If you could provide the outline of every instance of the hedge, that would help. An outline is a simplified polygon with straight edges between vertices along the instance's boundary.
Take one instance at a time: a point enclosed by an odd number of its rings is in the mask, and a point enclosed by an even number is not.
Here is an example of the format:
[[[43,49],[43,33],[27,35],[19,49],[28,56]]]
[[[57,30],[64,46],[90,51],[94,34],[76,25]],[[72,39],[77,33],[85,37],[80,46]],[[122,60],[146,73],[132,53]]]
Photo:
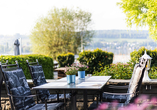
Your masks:
[[[27,66],[26,60],[29,60],[29,62],[35,62],[37,58],[39,62],[39,64],[41,64],[42,65],[46,80],[47,79],[52,79],[53,77],[53,59],[51,57],[43,55],[31,54],[33,55],[19,55],[15,56],[11,55],[1,55],[0,58],[0,62],[5,63],[6,61],[7,60],[8,60],[8,64],[15,64],[16,59],[17,60],[20,67],[22,67],[22,68],[27,79],[31,79],[31,74],[30,76],[29,70]]]
[[[134,65],[139,62],[139,58],[144,55],[145,49],[147,53],[152,59],[151,62],[151,67],[154,67],[152,66],[157,67],[157,50],[156,49],[154,50],[149,50],[144,47],[141,47],[138,51],[136,50],[131,53],[130,54],[131,58],[130,63],[132,63]]]
[[[59,67],[64,67],[70,65],[72,65],[74,62],[74,54],[72,53],[69,53],[65,54],[60,54],[57,56],[57,60],[59,64]]]
[[[130,79],[132,75],[133,71],[132,65],[131,67],[129,64],[118,63],[116,64],[111,64],[110,66],[106,66],[103,68],[102,69],[100,72],[94,71],[96,72],[92,75],[97,76],[111,76],[111,79]]]
[[[89,51],[91,50],[84,51],[80,53],[79,52],[79,56],[78,58],[79,62],[84,64],[88,66],[89,67],[86,72],[87,73],[93,74],[94,71],[98,71],[99,73],[101,71],[101,67],[105,67],[106,65],[110,65],[113,61],[113,53],[101,50],[102,49],[96,49],[93,51]]]
[[[100,73],[99,71],[94,71],[94,74],[92,75],[99,76],[103,76],[108,75],[113,77],[110,78],[115,79],[130,79],[132,75],[135,63],[139,63],[139,58],[144,55],[146,49],[147,54],[151,56],[149,57],[152,57],[151,63],[151,67],[149,71],[149,74],[148,74],[151,79],[157,79],[157,49],[153,50],[149,50],[143,47],[142,47],[137,51],[138,50],[134,50],[131,54],[130,52],[131,59],[127,64],[119,63],[115,64],[111,64],[110,66],[101,67],[100,69],[101,69]]]
[[[110,66],[106,66],[103,68],[102,69],[100,72],[96,71],[94,72],[93,76],[111,76],[111,79],[130,79],[132,75],[134,67],[133,66],[130,62],[130,64],[116,63],[118,64],[111,64]],[[157,79],[157,67],[154,67],[154,66],[150,68],[149,72],[148,76],[149,74],[150,79]]]

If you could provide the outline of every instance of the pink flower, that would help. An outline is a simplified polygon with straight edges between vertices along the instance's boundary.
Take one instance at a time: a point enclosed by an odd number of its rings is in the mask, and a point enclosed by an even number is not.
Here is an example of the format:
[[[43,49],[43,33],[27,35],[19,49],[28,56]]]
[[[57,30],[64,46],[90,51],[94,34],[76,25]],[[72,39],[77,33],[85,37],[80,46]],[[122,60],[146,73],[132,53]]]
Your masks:
[[[148,97],[147,95],[141,95],[140,97],[135,99],[134,102],[135,104],[144,102],[145,101],[149,98]]]
[[[134,101],[135,105],[136,104],[142,103],[143,100],[140,98],[136,98]]]
[[[117,107],[118,103],[118,101],[116,100],[112,102],[112,105],[113,107]]]
[[[142,95],[139,97],[143,100],[147,100],[148,98],[148,96],[146,95]]]
[[[121,107],[119,108],[117,109],[119,110],[127,110],[126,107]]]
[[[98,109],[100,110],[104,110],[108,108],[108,106],[109,108],[108,103],[102,103],[99,107]]]
[[[150,105],[146,102],[142,103],[142,105],[140,106],[140,110],[144,110],[145,109]]]
[[[157,104],[157,98],[153,97],[150,102],[150,103],[154,105]]]

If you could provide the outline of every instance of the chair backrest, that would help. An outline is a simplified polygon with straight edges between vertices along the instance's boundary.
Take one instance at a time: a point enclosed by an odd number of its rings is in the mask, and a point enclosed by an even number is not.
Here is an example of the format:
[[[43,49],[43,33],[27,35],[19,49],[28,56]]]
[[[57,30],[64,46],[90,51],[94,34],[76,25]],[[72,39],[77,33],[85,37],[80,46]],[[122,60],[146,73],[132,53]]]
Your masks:
[[[2,89],[3,77],[0,71],[0,109],[2,109],[1,106],[1,93]],[[6,63],[2,63],[0,62],[2,66],[3,64],[3,67],[4,68],[6,68],[6,66],[4,66],[5,65],[7,65],[8,61],[7,59]]]
[[[0,73],[2,74],[5,84],[5,88],[6,86],[7,94],[9,95],[10,105],[11,103],[11,108],[14,110],[14,109],[19,110],[24,110],[29,108],[30,107],[35,105],[35,102],[33,98],[31,97],[17,97],[20,96],[24,96],[31,95],[31,93],[30,89],[26,80],[26,78],[23,72],[22,68],[20,68],[17,61],[16,60],[16,64],[6,65],[5,64],[6,68],[3,68],[3,65],[0,64]],[[11,97],[14,96],[16,97]],[[10,96],[11,95],[13,96]]]
[[[38,60],[35,61],[37,62],[31,62],[30,64],[28,60],[26,60],[28,66],[32,79],[34,86],[37,86],[47,83],[45,77],[44,72],[41,64],[40,66]],[[39,96],[39,101],[40,99],[43,103],[45,101],[44,98],[50,95],[49,90],[37,90],[37,94],[41,94]]]
[[[130,81],[127,93],[129,93],[131,94],[127,96],[127,99],[125,103],[127,104],[134,100],[137,96],[139,93],[140,88],[142,83],[142,81],[144,74],[145,69],[147,61],[146,59],[141,59],[139,63],[140,64],[137,64],[135,65],[131,80]]]

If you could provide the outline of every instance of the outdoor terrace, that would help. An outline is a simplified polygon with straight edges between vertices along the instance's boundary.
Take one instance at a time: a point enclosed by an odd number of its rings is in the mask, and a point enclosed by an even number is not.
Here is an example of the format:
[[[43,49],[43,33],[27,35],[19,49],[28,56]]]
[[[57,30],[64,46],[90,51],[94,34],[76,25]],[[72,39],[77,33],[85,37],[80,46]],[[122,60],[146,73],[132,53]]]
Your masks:
[[[152,79],[151,81],[143,82],[142,85],[140,92],[140,95],[143,94],[150,96],[150,97],[155,96],[157,97],[157,79]],[[107,83],[105,87],[105,90],[109,90],[108,87],[108,85],[119,85],[117,86],[122,85],[128,85],[130,81],[130,80],[114,79],[110,79]],[[6,98],[6,92],[4,83],[3,82],[2,89],[2,108],[5,105],[9,110],[10,106],[8,99],[9,100],[7,96]],[[83,98],[82,94],[83,95],[82,91],[78,91],[78,95],[76,96],[77,98],[77,103],[76,105],[78,110],[83,110]],[[93,99],[93,95],[88,95],[88,106],[94,102],[92,101],[96,101],[96,98]],[[120,93],[125,92],[127,91],[123,90],[119,89],[120,90],[112,90],[112,92],[116,92]],[[71,105],[69,100],[66,107],[67,107],[67,110],[71,110]],[[31,88],[33,85],[31,78],[30,80],[27,80],[28,83]],[[51,79],[47,79],[47,82],[52,82],[56,80]],[[50,93],[56,93],[52,90],[50,90]],[[88,91],[88,94],[92,94],[92,91]],[[61,90],[60,92],[62,92]]]

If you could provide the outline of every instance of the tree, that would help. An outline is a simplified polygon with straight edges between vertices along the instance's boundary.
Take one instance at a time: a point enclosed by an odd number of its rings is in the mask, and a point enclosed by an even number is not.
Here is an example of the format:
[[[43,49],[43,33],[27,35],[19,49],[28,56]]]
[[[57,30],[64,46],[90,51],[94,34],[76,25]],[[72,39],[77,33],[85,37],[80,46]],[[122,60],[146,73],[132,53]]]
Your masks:
[[[86,12],[79,9],[73,10],[75,9],[70,9],[64,8],[60,9],[56,8],[53,8],[48,14],[46,17],[43,17],[39,19],[31,33],[30,37],[32,44],[32,51],[36,53],[43,54],[44,54],[54,57],[52,58],[56,58],[57,55],[63,53],[72,52],[76,54],[81,44],[81,36],[83,36],[83,42],[86,46],[88,40],[89,43],[91,37],[93,36],[93,31],[88,31],[89,28],[91,23],[91,14],[90,12]]]
[[[149,33],[151,37],[155,40],[157,40],[157,0],[120,0],[122,1],[118,3],[118,4],[125,14],[126,14],[127,18],[127,22],[128,26],[130,26],[131,27],[134,23],[137,27],[142,26],[148,26],[149,28]]]

